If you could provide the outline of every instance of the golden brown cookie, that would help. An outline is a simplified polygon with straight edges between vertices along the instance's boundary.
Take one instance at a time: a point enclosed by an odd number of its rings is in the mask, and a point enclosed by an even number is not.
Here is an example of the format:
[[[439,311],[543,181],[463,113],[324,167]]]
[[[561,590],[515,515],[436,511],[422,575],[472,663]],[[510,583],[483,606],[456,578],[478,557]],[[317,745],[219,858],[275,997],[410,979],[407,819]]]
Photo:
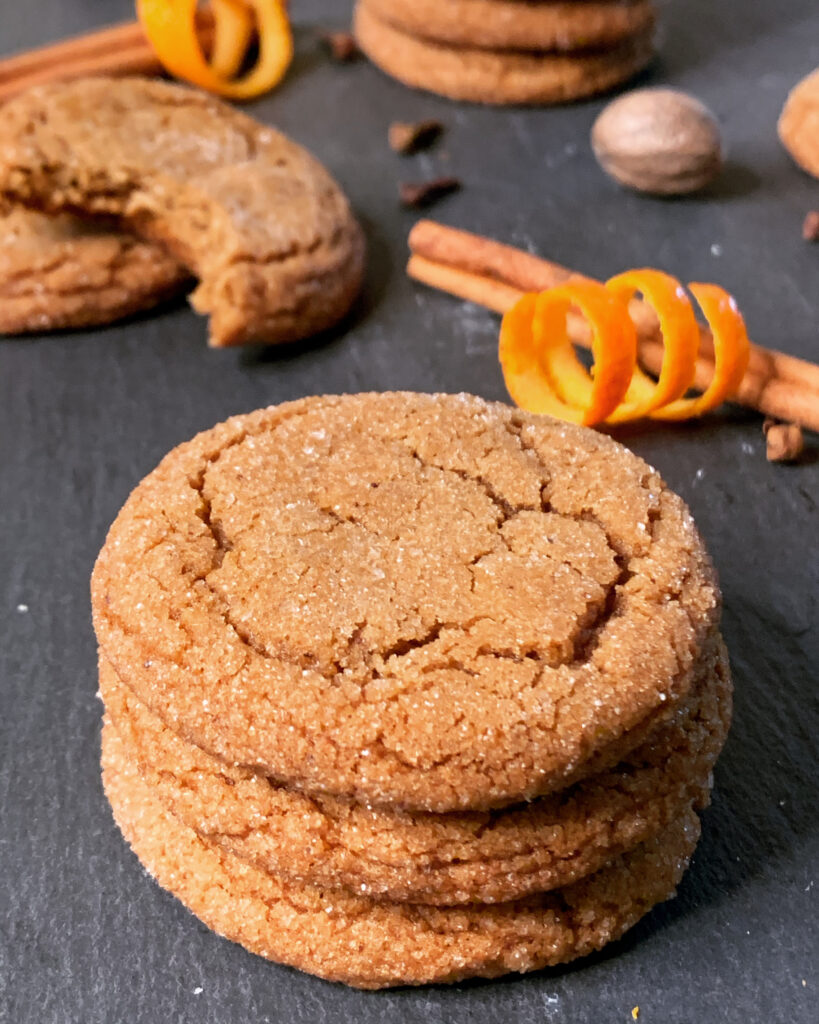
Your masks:
[[[804,170],[819,179],[819,67],[797,84],[789,94],[778,123],[778,133],[783,144],[796,163]]]
[[[255,772],[229,766],[175,736],[133,696],[104,661],[100,664],[100,690],[128,760],[138,766],[143,779],[162,805],[203,838],[291,882],[345,889],[351,893],[395,901],[444,905],[508,901],[567,885],[601,868],[607,861],[658,835],[693,804],[707,803],[712,768],[724,741],[730,718],[730,678],[723,644],[718,637],[706,649],[693,696],[693,711],[684,708],[620,766],[579,784],[568,791],[514,808],[494,812],[441,815],[376,810],[332,797],[310,797],[284,789]]]
[[[416,810],[488,809],[551,793],[624,758],[691,693],[702,648],[719,621],[719,594],[715,576],[689,512],[649,466],[607,436],[466,395],[387,393],[304,399],[231,419],[174,450],[133,492],[110,531],[93,573],[92,602],[99,645],[123,682],[175,732],[225,761],[255,768],[292,787]]]
[[[108,723],[103,730],[104,786],[116,820],[127,841],[150,874],[211,928],[262,956],[332,980],[363,988],[456,981],[468,977],[492,977],[511,972],[527,972],[588,954],[623,934],[656,904],[672,896],[700,835],[698,818],[691,810],[662,834],[571,887],[513,903],[449,908],[385,903],[282,881],[207,843],[167,812],[124,757],[115,732]]]
[[[331,326],[346,313],[360,286],[363,262],[362,234],[339,187],[316,160],[281,134],[203,92],[156,80],[100,77],[40,86],[17,96],[0,108],[0,194],[17,203],[49,212],[72,211],[117,217],[144,237],[159,241],[200,280],[190,299],[197,312],[210,314],[211,343],[217,346],[298,339]]]
[[[355,10],[354,23],[356,37],[363,51],[382,70],[410,87],[427,90],[453,99],[488,104],[548,104],[572,101],[606,91],[628,80],[648,64],[653,54],[653,31],[648,29],[607,50],[576,53],[527,53],[452,46],[429,41],[399,30],[376,15],[366,2],[359,2]]]
[[[655,23],[655,9],[652,0],[530,0],[362,0],[363,5],[381,20],[410,35],[458,47],[483,48],[498,50],[541,51],[597,50],[621,44],[634,36],[650,31]]]
[[[0,216],[0,333],[15,334],[87,327],[109,323],[154,306],[180,292],[190,278],[188,272],[159,245],[140,240],[108,224],[97,224],[65,214],[53,217],[18,208]]]

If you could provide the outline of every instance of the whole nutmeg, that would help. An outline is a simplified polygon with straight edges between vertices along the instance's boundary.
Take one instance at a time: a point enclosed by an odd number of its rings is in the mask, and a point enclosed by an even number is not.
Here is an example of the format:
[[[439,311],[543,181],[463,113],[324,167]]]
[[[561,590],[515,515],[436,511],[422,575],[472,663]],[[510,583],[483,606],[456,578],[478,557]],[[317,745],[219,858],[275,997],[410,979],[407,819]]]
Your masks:
[[[686,194],[701,189],[715,177],[722,167],[722,148],[718,125],[713,115],[700,101],[680,91],[664,88],[653,88],[633,91],[611,102],[598,117],[592,129],[592,146],[598,161],[604,170],[621,184],[640,191],[660,195]]]

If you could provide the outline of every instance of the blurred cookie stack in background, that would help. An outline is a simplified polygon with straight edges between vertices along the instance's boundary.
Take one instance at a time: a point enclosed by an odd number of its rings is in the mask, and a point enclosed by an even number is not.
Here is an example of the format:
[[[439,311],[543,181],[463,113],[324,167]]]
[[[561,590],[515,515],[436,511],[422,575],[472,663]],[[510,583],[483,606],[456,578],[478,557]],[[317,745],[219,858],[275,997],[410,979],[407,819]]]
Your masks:
[[[407,85],[460,100],[492,104],[557,104],[604,92],[630,79],[652,60],[656,9],[651,0],[430,0],[359,0],[355,14],[355,31],[360,47],[379,68]]]

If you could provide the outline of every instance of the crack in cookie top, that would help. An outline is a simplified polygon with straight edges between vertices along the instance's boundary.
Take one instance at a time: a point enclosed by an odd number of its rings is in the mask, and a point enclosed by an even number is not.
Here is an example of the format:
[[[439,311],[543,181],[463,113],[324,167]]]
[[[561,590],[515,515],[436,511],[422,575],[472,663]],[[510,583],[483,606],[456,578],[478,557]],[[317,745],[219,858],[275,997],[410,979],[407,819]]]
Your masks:
[[[101,647],[125,683],[176,732],[224,760],[258,768],[291,786],[404,807],[439,811],[500,806],[560,788],[635,747],[691,687],[696,657],[719,612],[716,582],[689,513],[646,464],[603,435],[466,396],[372,394],[306,399],[230,420],[173,451],[133,493],[114,524],[95,568],[93,587],[95,623]]]

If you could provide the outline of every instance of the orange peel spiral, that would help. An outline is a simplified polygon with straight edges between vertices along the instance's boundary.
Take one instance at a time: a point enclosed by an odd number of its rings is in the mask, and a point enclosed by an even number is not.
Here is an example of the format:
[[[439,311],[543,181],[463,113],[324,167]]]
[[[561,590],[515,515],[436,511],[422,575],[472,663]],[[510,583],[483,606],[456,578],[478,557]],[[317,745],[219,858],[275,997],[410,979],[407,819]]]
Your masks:
[[[636,365],[636,330],[630,319],[622,316],[621,304],[615,295],[593,282],[577,280],[541,293],[525,295],[503,318],[500,340],[500,357],[510,394],[519,407],[584,424],[600,422],[615,410],[624,398]],[[578,307],[591,328],[595,375],[591,376],[578,358],[567,331],[567,318],[572,306]]]
[[[499,356],[508,392],[519,408],[590,426],[605,422],[615,424],[646,417],[676,421],[700,415],[718,406],[735,392],[747,369],[751,348],[744,322],[732,297],[717,285],[696,283],[689,286],[711,330],[714,344],[714,375],[707,389],[698,397],[685,397],[695,378],[701,332],[690,300],[678,280],[660,271],[647,268],[622,273],[602,284],[583,278],[570,279],[567,283],[540,293],[526,293],[504,316],[499,339]],[[656,314],[664,346],[662,366],[656,382],[637,365],[637,329],[629,312],[629,303],[637,293]],[[592,368],[588,371],[577,357],[568,326],[579,313],[591,334]]]
[[[227,98],[242,100],[254,98],[274,88],[283,78],[293,58],[293,40],[284,0],[211,0],[214,23],[214,39],[210,60],[205,56],[197,32],[196,24],[197,0],[136,0],[137,15],[147,38],[164,68],[172,75]],[[255,33],[258,38],[258,56],[254,65],[243,75],[239,75]]]

